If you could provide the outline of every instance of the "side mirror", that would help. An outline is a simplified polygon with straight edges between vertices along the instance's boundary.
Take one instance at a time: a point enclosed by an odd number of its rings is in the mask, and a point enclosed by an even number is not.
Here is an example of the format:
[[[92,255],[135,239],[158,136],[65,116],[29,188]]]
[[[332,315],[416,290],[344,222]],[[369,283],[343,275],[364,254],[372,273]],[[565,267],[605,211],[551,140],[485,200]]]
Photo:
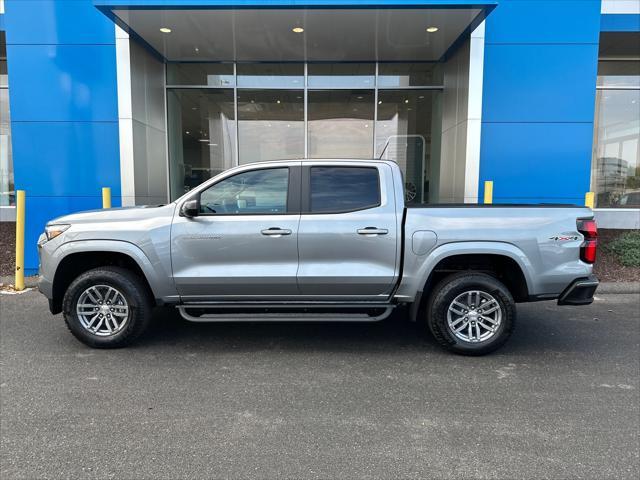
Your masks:
[[[186,217],[191,218],[195,217],[199,215],[200,206],[199,204],[199,200],[193,199],[194,200],[189,200],[185,202],[182,206],[181,211],[182,215]]]

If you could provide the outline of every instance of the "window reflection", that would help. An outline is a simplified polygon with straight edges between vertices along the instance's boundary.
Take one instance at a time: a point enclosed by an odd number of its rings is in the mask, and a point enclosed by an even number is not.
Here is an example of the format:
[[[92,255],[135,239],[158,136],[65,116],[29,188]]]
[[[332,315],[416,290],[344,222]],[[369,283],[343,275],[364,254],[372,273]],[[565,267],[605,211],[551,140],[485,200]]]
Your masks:
[[[176,198],[213,176],[233,166],[235,155],[235,123],[233,90],[172,89],[168,91],[170,169],[171,175],[171,197]]]
[[[377,86],[382,87],[394,87],[443,85],[443,74],[440,63],[379,63]]]
[[[596,136],[595,159],[593,166],[593,184],[596,194],[596,207],[640,207],[640,89],[638,90],[600,90],[597,94]]]
[[[288,185],[288,168],[270,168],[241,173],[220,181],[203,192],[200,197],[200,213],[205,214],[242,214],[246,215],[257,214],[279,214],[286,213]]]
[[[305,93],[305,63],[299,63],[178,63],[167,65],[167,95],[171,197],[176,198],[205,180],[237,164],[283,159],[322,158],[384,158],[396,161],[405,175],[409,202],[437,201],[441,122],[441,91],[426,88],[443,83],[441,65],[434,63],[380,63],[376,80],[376,63],[307,63],[307,89]],[[423,85],[426,89],[415,89],[415,85]],[[380,88],[376,96],[376,82]],[[184,84],[184,89],[173,84]]]
[[[598,63],[598,79],[597,83],[599,86],[614,87],[636,87],[640,88],[640,61],[619,61],[605,60]]]
[[[238,90],[239,140],[239,164],[280,159],[296,159],[304,157],[304,91],[286,90]]]
[[[338,64],[322,63],[308,64],[308,86],[320,88],[373,88],[375,83],[375,64],[371,63],[342,63]]]
[[[637,47],[640,37],[639,32],[603,32],[600,37],[596,105],[594,128],[594,142],[592,168],[591,189],[596,193],[596,207],[640,208],[640,61],[637,57]]]
[[[6,54],[6,48],[5,32],[0,32],[0,206],[15,205],[15,197],[13,167],[11,140],[11,131],[8,82]]]
[[[171,63],[167,65],[167,83],[171,85],[224,86],[235,86],[234,67],[233,63]]]
[[[308,91],[308,145],[310,158],[372,158],[373,150],[374,92],[371,90],[330,90],[326,91]]]
[[[310,174],[310,208],[312,213],[336,213],[360,210],[380,206],[380,190],[378,170],[374,168],[352,167],[312,167]]]
[[[273,87],[288,88],[300,88],[304,87],[304,64],[298,63],[283,64],[271,63],[266,63],[254,64],[251,63],[247,64],[237,64],[238,86],[242,87],[263,88]]]
[[[435,123],[439,129],[440,111],[433,104],[439,100],[440,93],[428,90],[380,90],[378,97],[378,120],[376,126],[376,156],[397,162],[405,176],[406,202],[421,203],[429,199],[430,187],[435,188],[433,184],[438,176],[435,170],[439,161],[439,142],[432,142],[432,132]]]

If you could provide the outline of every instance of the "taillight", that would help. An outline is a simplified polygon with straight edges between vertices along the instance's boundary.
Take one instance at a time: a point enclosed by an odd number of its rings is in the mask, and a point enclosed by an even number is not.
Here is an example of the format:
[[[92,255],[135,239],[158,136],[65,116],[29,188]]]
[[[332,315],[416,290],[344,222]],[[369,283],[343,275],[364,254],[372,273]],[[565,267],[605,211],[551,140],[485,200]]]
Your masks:
[[[580,248],[580,259],[586,263],[594,264],[596,257],[597,243],[598,235],[596,221],[593,219],[577,219],[577,229],[584,237],[584,241]]]

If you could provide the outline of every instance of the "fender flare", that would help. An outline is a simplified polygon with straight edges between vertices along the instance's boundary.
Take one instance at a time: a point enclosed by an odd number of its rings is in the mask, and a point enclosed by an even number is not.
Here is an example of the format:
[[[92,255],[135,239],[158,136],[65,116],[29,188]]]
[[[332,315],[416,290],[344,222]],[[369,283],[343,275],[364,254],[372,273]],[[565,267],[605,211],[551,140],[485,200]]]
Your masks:
[[[54,254],[57,259],[55,270],[57,272],[61,262],[70,255],[78,253],[105,252],[111,252],[126,255],[132,259],[138,266],[144,275],[147,282],[155,298],[159,299],[165,296],[159,277],[159,273],[149,259],[143,250],[138,246],[130,242],[122,240],[74,240],[61,245],[55,250]]]
[[[453,242],[440,245],[430,252],[416,273],[414,280],[416,293],[415,298],[410,307],[409,312],[411,321],[416,321],[418,316],[420,306],[425,293],[423,290],[430,276],[437,265],[443,260],[447,258],[459,255],[472,254],[478,254],[497,255],[507,257],[516,262],[520,269],[524,277],[528,291],[531,292],[534,283],[531,276],[533,267],[529,259],[521,249],[511,243],[494,241],[484,241],[474,242]]]

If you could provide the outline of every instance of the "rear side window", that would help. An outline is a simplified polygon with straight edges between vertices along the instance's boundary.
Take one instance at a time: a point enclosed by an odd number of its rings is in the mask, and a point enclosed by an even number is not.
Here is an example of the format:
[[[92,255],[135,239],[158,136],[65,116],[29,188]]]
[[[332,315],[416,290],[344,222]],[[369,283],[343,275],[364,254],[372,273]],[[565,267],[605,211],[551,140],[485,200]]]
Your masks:
[[[376,207],[380,205],[380,186],[378,169],[370,167],[332,167],[312,167],[310,174],[310,212],[315,213],[337,213],[353,211]]]

